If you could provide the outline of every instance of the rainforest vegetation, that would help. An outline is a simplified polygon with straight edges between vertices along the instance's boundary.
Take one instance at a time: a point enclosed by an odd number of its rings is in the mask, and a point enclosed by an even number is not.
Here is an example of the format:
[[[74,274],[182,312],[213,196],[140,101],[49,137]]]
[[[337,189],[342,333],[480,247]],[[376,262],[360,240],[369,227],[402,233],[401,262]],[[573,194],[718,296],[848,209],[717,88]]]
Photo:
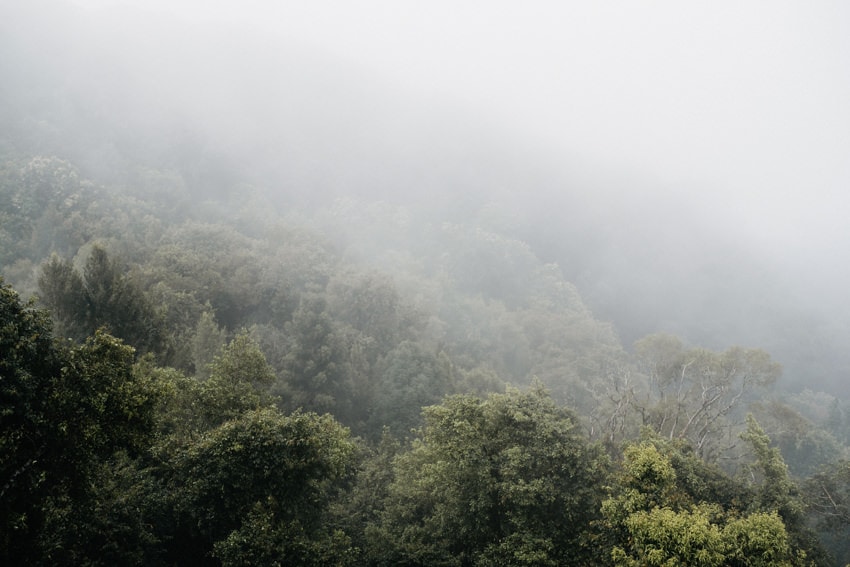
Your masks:
[[[841,554],[840,536],[850,527],[846,402],[821,392],[781,393],[774,386],[782,370],[763,349],[733,346],[717,351],[690,345],[673,335],[653,334],[624,349],[612,324],[599,321],[555,265],[540,262],[528,245],[476,222],[434,224],[386,203],[341,202],[296,221],[255,204],[206,202],[196,207],[177,176],[147,171],[159,183],[172,183],[165,202],[94,184],[62,158],[8,156],[2,168],[3,273],[30,301],[5,282],[2,288],[2,542],[4,563],[21,557],[52,564],[173,564],[576,565],[582,564],[827,565]],[[393,243],[362,261],[364,243],[334,241],[334,226],[356,224],[364,240]],[[439,255],[414,249],[426,241]]]
[[[837,387],[842,378],[814,363],[810,381],[799,374],[807,357],[786,344],[794,379],[790,381],[768,345],[727,342],[711,320],[681,324],[706,327],[707,347],[686,336],[656,331],[633,336],[643,325],[598,314],[615,287],[576,267],[588,263],[606,229],[577,221],[599,215],[574,200],[562,226],[534,227],[552,216],[518,211],[488,180],[523,179],[522,169],[500,164],[482,180],[446,156],[439,175],[388,171],[385,184],[347,193],[344,181],[306,173],[300,152],[243,158],[189,127],[178,135],[171,115],[145,121],[109,99],[85,99],[31,58],[38,73],[5,62],[0,128],[0,565],[369,565],[468,566],[549,565],[830,566],[850,563],[850,402]],[[289,166],[299,175],[274,177]]]

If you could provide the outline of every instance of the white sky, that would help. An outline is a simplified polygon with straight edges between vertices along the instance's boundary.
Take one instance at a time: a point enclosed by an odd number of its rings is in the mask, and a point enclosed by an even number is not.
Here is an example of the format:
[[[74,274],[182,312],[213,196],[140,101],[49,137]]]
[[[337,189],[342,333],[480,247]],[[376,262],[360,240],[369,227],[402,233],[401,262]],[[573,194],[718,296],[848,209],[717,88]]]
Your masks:
[[[722,204],[764,242],[791,246],[804,231],[808,246],[850,241],[845,223],[850,204],[850,3],[839,1],[540,1],[352,0],[268,1],[132,0],[123,3],[175,13],[196,25],[219,21],[238,21],[308,46],[370,70],[387,83],[423,98],[456,105],[524,136],[551,151],[645,174],[662,185],[715,191]],[[77,0],[78,5],[115,6],[119,1]]]

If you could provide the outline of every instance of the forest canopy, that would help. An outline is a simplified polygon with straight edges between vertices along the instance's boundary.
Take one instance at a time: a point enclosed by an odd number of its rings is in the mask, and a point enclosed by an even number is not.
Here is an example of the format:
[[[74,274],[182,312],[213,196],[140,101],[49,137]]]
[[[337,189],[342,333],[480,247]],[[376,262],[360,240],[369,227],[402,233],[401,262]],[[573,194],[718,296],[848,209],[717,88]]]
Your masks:
[[[3,283],[3,557],[30,557],[33,562],[183,564],[633,565],[662,563],[747,564],[757,555],[768,565],[829,565],[843,556],[836,535],[848,530],[844,478],[847,433],[843,401],[820,393],[788,394],[775,389],[780,367],[764,350],[737,346],[714,352],[666,334],[648,335],[626,350],[612,325],[598,320],[555,265],[542,263],[521,241],[479,226],[420,224],[417,233],[438,243],[438,254],[407,248],[397,220],[413,214],[400,207],[354,203],[295,222],[282,215],[246,225],[224,205],[202,220],[190,215],[156,213],[159,206],[83,179],[71,163],[56,158],[6,161],[2,185],[10,243],[3,271],[35,297],[27,302]],[[339,224],[344,215],[370,215],[365,228],[398,248],[373,249],[369,263],[360,258],[367,241],[345,245],[322,229],[325,214]],[[24,179],[36,172],[47,200],[23,207]]]
[[[135,55],[148,78],[130,72],[117,55],[68,39],[97,32],[80,13],[62,3],[44,18],[64,23],[49,40],[70,50],[46,55],[0,21],[0,294],[0,565],[323,565],[498,566],[583,565],[830,566],[850,563],[850,401],[841,395],[845,359],[832,348],[850,334],[841,324],[825,327],[790,303],[754,260],[721,239],[689,257],[691,243],[710,239],[700,216],[678,202],[599,201],[582,194],[578,173],[548,176],[549,166],[465,117],[420,113],[416,102],[387,101],[360,78],[313,71],[334,66],[319,55],[302,60],[284,51],[259,60],[244,57],[263,40],[204,58],[223,67],[187,67],[192,87],[209,91],[178,104],[153,77],[169,76],[182,62]],[[662,305],[637,293],[653,287],[659,294],[691,286],[693,290]],[[248,60],[289,80],[264,83],[239,65]],[[652,244],[670,235],[681,250],[664,260]],[[306,100],[327,116],[315,124],[298,114]],[[752,297],[735,312],[716,297]],[[559,198],[532,203],[537,184]],[[795,343],[786,331],[798,326],[813,332]],[[373,124],[364,108],[388,108]],[[717,271],[704,281],[696,266]]]

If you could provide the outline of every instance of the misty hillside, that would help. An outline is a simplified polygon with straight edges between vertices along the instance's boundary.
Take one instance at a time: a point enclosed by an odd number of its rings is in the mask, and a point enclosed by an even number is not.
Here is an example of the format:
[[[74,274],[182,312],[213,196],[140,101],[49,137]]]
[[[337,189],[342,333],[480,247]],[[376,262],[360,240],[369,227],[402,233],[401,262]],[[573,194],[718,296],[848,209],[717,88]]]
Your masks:
[[[31,557],[33,564],[101,564],[637,565],[658,545],[657,529],[692,542],[718,565],[763,555],[778,565],[840,565],[849,558],[841,542],[850,527],[850,405],[844,381],[850,365],[843,270],[836,268],[841,240],[807,239],[795,226],[776,236],[771,223],[713,179],[672,178],[613,156],[589,156],[572,145],[561,146],[440,89],[420,90],[354,56],[235,18],[232,22],[206,15],[190,21],[159,7],[42,0],[0,8],[0,357],[3,439],[0,558]]]
[[[155,191],[138,180],[142,167],[176,173],[192,199],[227,199],[247,186],[279,208],[329,206],[339,197],[411,207],[430,220],[456,222],[501,209],[498,231],[527,243],[544,262],[556,262],[569,280],[576,284],[597,315],[616,324],[627,345],[644,334],[662,330],[717,348],[739,343],[766,348],[786,366],[785,380],[792,390],[798,381],[837,393],[850,363],[841,346],[847,337],[838,287],[811,284],[814,278],[834,277],[803,264],[794,266],[754,246],[724,204],[716,202],[709,182],[694,196],[615,163],[583,163],[572,154],[561,155],[441,100],[428,100],[388,84],[376,74],[320,52],[239,28],[186,31],[143,9],[129,17],[106,7],[89,12],[66,4],[42,8],[36,3],[16,16],[24,22],[5,31],[4,132],[17,133],[5,146],[22,155],[54,155],[71,161],[93,180],[126,186],[131,191]],[[47,42],[28,43],[28,29],[57,26]],[[126,30],[130,17],[138,25]]]

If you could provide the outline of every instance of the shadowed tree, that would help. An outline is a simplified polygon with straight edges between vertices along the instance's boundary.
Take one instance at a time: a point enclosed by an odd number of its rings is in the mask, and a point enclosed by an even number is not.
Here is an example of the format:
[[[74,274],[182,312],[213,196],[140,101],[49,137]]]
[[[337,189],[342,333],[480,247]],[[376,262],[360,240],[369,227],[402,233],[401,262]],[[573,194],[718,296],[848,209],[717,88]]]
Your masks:
[[[336,415],[345,416],[348,404],[352,397],[350,378],[344,371],[344,358],[340,341],[333,322],[326,309],[326,302],[321,295],[305,294],[291,321],[286,326],[286,332],[290,341],[290,348],[283,360],[282,379],[276,392],[282,396],[284,407],[291,409],[301,408],[307,411],[332,412]]]
[[[407,436],[413,428],[421,425],[420,412],[423,407],[439,402],[443,396],[452,391],[452,371],[451,362],[445,354],[441,352],[436,354],[427,350],[418,343],[410,341],[404,341],[387,354],[380,364],[381,368],[380,380],[375,394],[373,410],[370,419],[370,430],[375,439],[383,428],[388,427],[399,436]]]
[[[209,558],[211,551],[226,565],[262,564],[303,565],[342,564],[337,560],[350,552],[345,535],[327,528],[327,506],[336,495],[342,481],[350,475],[355,449],[348,432],[331,417],[299,412],[285,417],[272,407],[249,411],[207,432],[177,456],[173,478],[180,537],[173,542],[170,556],[178,563],[217,563]]]
[[[14,564],[26,557],[34,563],[77,563],[84,543],[77,536],[88,519],[97,489],[94,479],[101,464],[120,450],[137,455],[148,445],[155,423],[154,414],[161,393],[155,384],[132,372],[133,349],[101,331],[74,348],[57,347],[53,342],[48,315],[31,304],[22,304],[13,290],[0,282],[0,519],[0,558],[4,564]]]

